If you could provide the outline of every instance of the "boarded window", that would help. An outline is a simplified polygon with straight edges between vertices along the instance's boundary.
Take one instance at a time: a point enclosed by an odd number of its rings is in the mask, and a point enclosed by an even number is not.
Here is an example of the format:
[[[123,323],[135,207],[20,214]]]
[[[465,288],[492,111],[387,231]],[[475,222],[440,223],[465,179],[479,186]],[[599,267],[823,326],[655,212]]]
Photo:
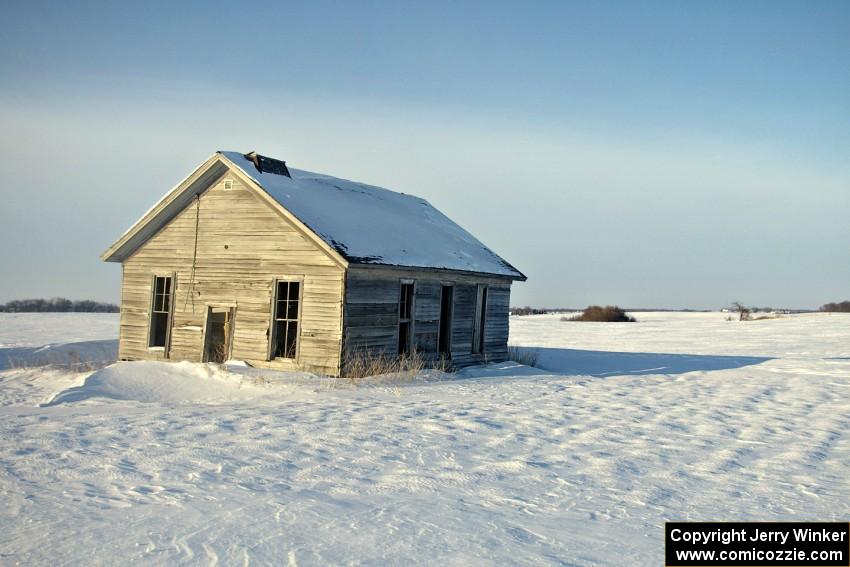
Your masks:
[[[283,281],[277,280],[273,321],[271,354],[271,358],[277,358],[292,359],[296,358],[299,327],[300,307],[300,281]]]
[[[472,354],[484,354],[486,320],[488,288],[485,286],[479,286],[478,288],[474,323],[473,330]]]
[[[165,276],[155,276],[153,283],[153,291],[151,315],[149,343],[149,347],[165,347],[167,342],[169,328],[172,298],[172,278]]]
[[[398,354],[404,354],[410,352],[411,340],[411,326],[414,292],[414,287],[413,283],[402,283],[400,288],[399,309],[398,340]]]

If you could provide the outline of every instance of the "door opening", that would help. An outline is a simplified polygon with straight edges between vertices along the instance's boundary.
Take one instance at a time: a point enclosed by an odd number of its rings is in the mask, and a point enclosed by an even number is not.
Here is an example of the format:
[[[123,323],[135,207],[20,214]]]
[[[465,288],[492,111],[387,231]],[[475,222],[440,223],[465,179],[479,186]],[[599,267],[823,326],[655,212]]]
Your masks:
[[[209,362],[224,363],[230,356],[233,321],[233,308],[221,308],[209,307],[208,310],[203,359],[204,362]]]
[[[438,345],[438,352],[446,358],[451,358],[451,341],[452,325],[453,303],[453,286],[447,285],[443,285],[441,291],[440,318],[439,322]]]

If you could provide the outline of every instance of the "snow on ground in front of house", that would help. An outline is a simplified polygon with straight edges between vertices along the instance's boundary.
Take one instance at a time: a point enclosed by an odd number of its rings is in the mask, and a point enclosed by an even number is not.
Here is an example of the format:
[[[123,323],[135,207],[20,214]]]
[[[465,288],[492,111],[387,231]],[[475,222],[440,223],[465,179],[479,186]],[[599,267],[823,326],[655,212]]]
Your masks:
[[[16,347],[41,347],[47,344],[85,342],[97,340],[112,340],[117,342],[119,319],[119,313],[0,313],[0,349]]]
[[[114,362],[117,358],[119,313],[0,313],[0,406],[14,404],[28,403],[42,399],[58,390],[80,384],[92,370]]]
[[[0,313],[0,371],[11,368],[63,367],[78,370],[91,370],[116,361],[118,343],[117,339],[119,315],[115,313]],[[42,381],[27,380],[30,375],[39,376],[39,370],[27,373],[18,373],[30,387],[37,389]],[[0,393],[0,405],[5,396]],[[57,377],[67,373],[58,372]]]
[[[812,314],[749,322],[726,321],[723,314],[637,313],[638,324],[562,323],[556,315],[511,319],[511,342],[537,352],[541,371],[508,362],[407,384],[346,387],[339,381],[234,367],[228,371],[200,364],[123,363],[90,373],[63,372],[60,367],[0,369],[0,563],[211,564],[474,564],[662,565],[664,520],[846,520],[850,515],[850,401],[850,315]],[[15,320],[0,316],[4,341],[14,334]],[[45,325],[44,343],[61,343],[53,325]],[[27,346],[36,346],[37,333],[28,330]]]

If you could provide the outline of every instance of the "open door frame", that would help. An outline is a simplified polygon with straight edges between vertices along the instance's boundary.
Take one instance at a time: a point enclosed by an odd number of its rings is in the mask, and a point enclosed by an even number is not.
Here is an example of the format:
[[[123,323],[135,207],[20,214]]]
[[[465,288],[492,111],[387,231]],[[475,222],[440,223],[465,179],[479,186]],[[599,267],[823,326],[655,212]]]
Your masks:
[[[205,316],[204,333],[202,344],[201,362],[210,362],[212,357],[210,352],[211,346],[209,342],[211,338],[212,313],[225,313],[224,336],[225,334],[225,352],[224,361],[231,358],[233,346],[233,334],[235,326],[236,307],[231,305],[207,305]]]

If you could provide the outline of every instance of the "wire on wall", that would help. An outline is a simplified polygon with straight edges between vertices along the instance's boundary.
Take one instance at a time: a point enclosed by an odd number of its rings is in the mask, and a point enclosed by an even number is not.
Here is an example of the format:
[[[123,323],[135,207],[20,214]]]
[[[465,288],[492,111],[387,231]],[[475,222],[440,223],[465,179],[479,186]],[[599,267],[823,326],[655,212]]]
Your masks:
[[[194,294],[194,290],[196,266],[198,244],[200,201],[199,195],[195,195],[196,213],[194,239],[194,246],[189,286],[184,304],[184,312],[191,296],[192,306],[192,312],[194,313],[195,309]]]

